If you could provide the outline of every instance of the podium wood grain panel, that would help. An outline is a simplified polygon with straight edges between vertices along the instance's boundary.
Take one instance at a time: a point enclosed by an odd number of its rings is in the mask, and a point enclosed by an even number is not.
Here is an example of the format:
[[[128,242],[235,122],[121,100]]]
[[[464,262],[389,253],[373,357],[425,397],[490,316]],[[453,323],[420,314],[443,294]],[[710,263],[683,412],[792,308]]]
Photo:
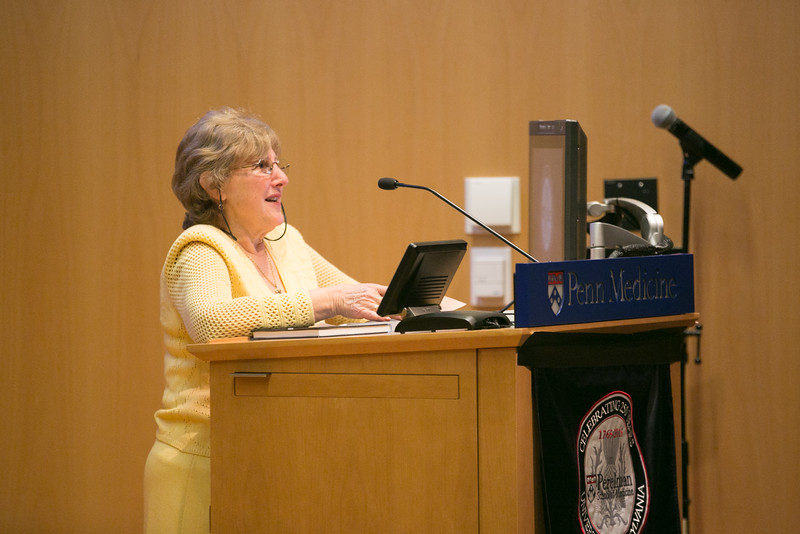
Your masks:
[[[368,355],[357,358],[316,358],[276,361],[220,362],[211,375],[215,416],[212,425],[212,532],[445,532],[462,533],[478,531],[478,445],[475,433],[477,402],[475,355],[474,350],[449,350],[434,355],[423,353]],[[270,377],[297,383],[282,388],[279,396],[267,394],[263,385]],[[264,378],[231,377],[231,373],[268,372]],[[235,394],[234,384],[247,381],[248,396]],[[380,385],[390,386],[382,395],[375,387]],[[323,385],[327,377],[335,386]],[[259,388],[264,395],[252,395]],[[282,374],[290,366],[294,372]]]

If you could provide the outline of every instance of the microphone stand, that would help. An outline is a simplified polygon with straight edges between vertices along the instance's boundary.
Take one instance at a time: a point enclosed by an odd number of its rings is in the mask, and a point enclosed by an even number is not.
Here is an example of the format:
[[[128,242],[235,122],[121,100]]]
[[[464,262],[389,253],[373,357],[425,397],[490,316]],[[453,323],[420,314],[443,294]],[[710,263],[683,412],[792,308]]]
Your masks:
[[[381,189],[392,190],[401,187],[418,189],[428,191],[469,219],[533,263],[538,263],[538,260],[487,225],[480,221],[460,207],[442,195],[434,189],[424,186],[403,183],[391,178],[386,177],[378,180],[378,185]],[[504,312],[514,304],[514,299],[500,311]]]
[[[378,187],[385,190],[393,190],[399,187],[418,189],[428,191],[507,245],[529,260],[534,263],[539,262],[533,256],[526,252],[506,238],[433,189],[425,186],[402,183],[392,178],[386,177],[378,179]],[[492,315],[496,314],[503,317],[507,323],[508,319],[503,312],[512,305],[510,303],[502,310],[498,312],[482,312],[487,316],[481,321],[494,325],[489,328],[502,327],[503,325]],[[412,327],[409,327],[404,330],[398,330],[408,318],[404,319],[395,331],[403,332],[412,330],[425,330],[425,327],[420,328],[420,325],[425,325],[425,317],[433,317],[437,312],[420,315],[416,318],[412,317],[411,319],[419,319],[419,322]],[[458,314],[458,311],[449,312],[450,315]],[[471,314],[476,314],[479,312],[467,312]],[[445,316],[447,312],[441,312]],[[433,323],[426,325],[430,327]]]
[[[688,253],[689,247],[689,235],[691,196],[691,185],[694,178],[694,167],[702,158],[694,154],[685,148],[683,141],[681,145],[683,149],[683,159],[682,178],[684,185],[683,225],[682,250],[684,253]]]
[[[419,189],[427,191],[433,194],[468,218],[476,224],[529,260],[534,263],[538,263],[538,260],[528,253],[523,250],[506,238],[485,224],[480,221],[457,205],[433,189],[423,186],[402,183],[395,181],[395,187],[402,187]]]
[[[683,338],[680,374],[681,430],[681,463],[682,485],[682,502],[683,506],[682,521],[682,534],[689,534],[689,512],[688,457],[689,449],[686,437],[686,413],[685,390],[686,366],[688,361],[687,338],[692,335],[697,337],[697,349],[695,363],[701,364],[699,345],[702,326],[698,323],[695,328],[685,330]],[[691,186],[695,176],[694,167],[703,158],[693,153],[681,140],[681,147],[683,151],[682,178],[684,185],[683,220],[682,253],[689,253],[689,234],[691,203]]]

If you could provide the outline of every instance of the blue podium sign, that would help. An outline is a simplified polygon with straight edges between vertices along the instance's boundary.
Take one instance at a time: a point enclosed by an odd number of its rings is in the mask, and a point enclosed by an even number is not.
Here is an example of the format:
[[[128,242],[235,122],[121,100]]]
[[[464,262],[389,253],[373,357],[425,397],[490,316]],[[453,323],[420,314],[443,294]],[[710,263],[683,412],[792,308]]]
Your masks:
[[[693,255],[689,254],[667,255],[517,264],[515,272],[515,327],[530,327],[595,322],[694,313]]]

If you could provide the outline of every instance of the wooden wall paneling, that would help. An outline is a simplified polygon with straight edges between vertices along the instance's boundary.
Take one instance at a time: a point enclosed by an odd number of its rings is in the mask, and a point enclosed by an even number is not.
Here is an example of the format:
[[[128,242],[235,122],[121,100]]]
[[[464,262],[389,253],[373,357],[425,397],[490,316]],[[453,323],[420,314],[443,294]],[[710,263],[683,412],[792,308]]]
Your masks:
[[[704,532],[789,530],[797,469],[794,421],[798,419],[798,281],[793,268],[799,259],[790,234],[797,225],[798,111],[798,4],[779,0],[753,5],[744,2],[554,3],[509,0],[490,6],[477,1],[445,2],[322,3],[305,0],[203,6],[190,3],[7,3],[0,25],[0,135],[3,238],[0,385],[3,481],[0,485],[0,530],[74,532],[141,529],[141,469],[155,429],[152,417],[161,393],[161,336],[157,322],[158,274],[167,247],[178,232],[183,213],[168,187],[175,148],[185,129],[207,109],[230,104],[260,113],[281,135],[292,172],[286,198],[289,217],[319,251],[358,279],[387,281],[408,241],[463,237],[462,217],[420,190],[379,191],[375,183],[382,175],[431,186],[461,204],[464,176],[519,175],[526,195],[528,120],[579,119],[589,138],[589,199],[601,197],[603,178],[656,176],[667,233],[679,241],[682,210],[681,155],[676,139],[649,123],[651,109],[662,102],[746,169],[734,183],[703,161],[695,169],[691,247],[696,259],[697,308],[703,318],[702,366],[689,365],[691,526]],[[453,286],[453,297],[468,301],[468,264],[466,260]],[[468,237],[471,245],[494,245],[489,237]],[[525,230],[513,241],[527,243]]]

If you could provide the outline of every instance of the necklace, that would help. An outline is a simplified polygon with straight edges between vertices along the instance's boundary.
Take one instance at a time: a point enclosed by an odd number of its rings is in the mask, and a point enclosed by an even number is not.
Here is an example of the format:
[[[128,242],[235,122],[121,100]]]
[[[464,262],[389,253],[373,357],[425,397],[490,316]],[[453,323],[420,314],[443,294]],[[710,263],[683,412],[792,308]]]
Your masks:
[[[264,249],[266,258],[269,268],[270,274],[268,274],[262,269],[257,260],[259,255],[249,252],[240,245],[240,247],[250,259],[262,276],[269,284],[273,286],[276,294],[279,294],[283,292],[277,282],[279,278],[277,269],[271,257],[268,247],[265,242],[265,247]]]

